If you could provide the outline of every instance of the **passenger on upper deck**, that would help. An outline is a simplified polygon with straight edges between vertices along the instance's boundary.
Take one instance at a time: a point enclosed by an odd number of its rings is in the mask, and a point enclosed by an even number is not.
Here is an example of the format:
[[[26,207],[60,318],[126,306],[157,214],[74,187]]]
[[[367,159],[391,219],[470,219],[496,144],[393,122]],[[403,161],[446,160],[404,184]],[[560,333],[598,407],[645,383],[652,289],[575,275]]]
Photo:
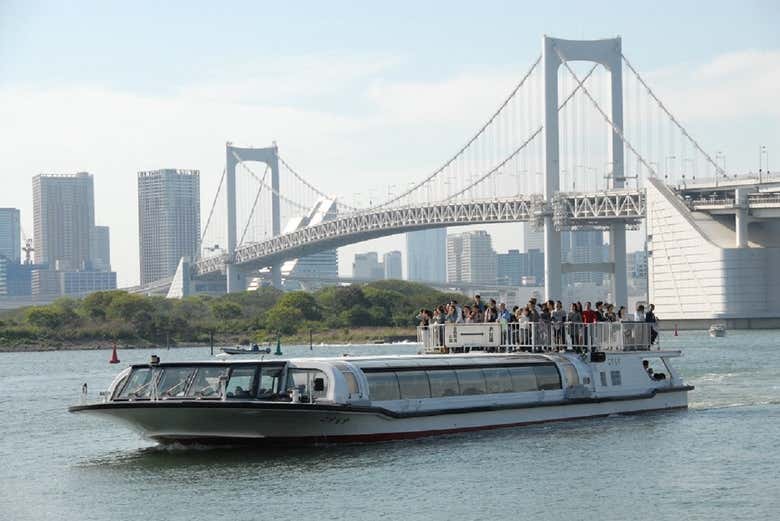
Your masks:
[[[644,305],[640,304],[638,304],[634,316],[634,321],[639,322],[645,322],[646,317]]]

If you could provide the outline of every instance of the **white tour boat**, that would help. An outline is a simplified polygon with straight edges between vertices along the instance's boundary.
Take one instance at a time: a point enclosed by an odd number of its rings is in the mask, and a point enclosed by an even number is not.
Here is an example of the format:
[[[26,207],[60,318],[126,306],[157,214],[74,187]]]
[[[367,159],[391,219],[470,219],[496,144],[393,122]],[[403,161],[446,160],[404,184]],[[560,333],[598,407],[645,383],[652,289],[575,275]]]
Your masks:
[[[133,365],[120,372],[98,402],[71,406],[70,412],[91,414],[116,420],[161,443],[177,442],[224,443],[249,442],[298,444],[389,440],[618,414],[686,408],[690,389],[669,362],[682,353],[662,350],[649,342],[649,323],[560,324],[558,328],[545,324],[529,324],[523,328],[497,324],[453,324],[419,329],[423,350],[417,355],[271,359],[217,360],[161,363],[155,356],[149,364]]]

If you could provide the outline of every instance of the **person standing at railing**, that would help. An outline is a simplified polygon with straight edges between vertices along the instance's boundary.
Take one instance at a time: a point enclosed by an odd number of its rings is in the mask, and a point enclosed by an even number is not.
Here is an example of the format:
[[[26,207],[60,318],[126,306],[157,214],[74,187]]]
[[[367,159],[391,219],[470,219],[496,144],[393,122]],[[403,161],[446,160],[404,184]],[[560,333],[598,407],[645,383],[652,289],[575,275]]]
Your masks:
[[[530,344],[530,331],[531,323],[529,317],[529,311],[527,306],[519,310],[517,318],[518,322],[519,336],[520,334],[519,342],[525,352],[527,350]]]
[[[658,336],[658,320],[654,312],[655,304],[649,304],[648,310],[645,314],[645,322],[650,324],[650,343],[651,345],[655,343]]]
[[[464,305],[463,308],[463,322],[466,323],[473,323],[472,312],[472,308],[468,305]]]
[[[568,322],[568,332],[572,347],[577,351],[579,351],[582,344],[582,315],[577,304],[573,302],[570,307],[570,310],[566,317],[566,321]]]
[[[645,308],[643,304],[638,304],[636,308],[636,310],[634,314],[634,321],[639,322],[645,322],[646,316],[645,312]]]
[[[444,305],[439,305],[436,309],[433,321],[435,325],[435,340],[437,346],[444,346],[444,328],[446,321],[447,314]]]
[[[555,343],[558,348],[567,346],[565,337],[564,324],[566,320],[566,312],[564,311],[562,302],[560,300],[555,302],[555,308],[552,312],[552,323]]]
[[[592,345],[594,340],[595,326],[598,319],[598,315],[591,307],[591,302],[587,301],[585,304],[585,309],[582,313],[582,321],[584,324],[584,346],[587,351],[588,346]]]

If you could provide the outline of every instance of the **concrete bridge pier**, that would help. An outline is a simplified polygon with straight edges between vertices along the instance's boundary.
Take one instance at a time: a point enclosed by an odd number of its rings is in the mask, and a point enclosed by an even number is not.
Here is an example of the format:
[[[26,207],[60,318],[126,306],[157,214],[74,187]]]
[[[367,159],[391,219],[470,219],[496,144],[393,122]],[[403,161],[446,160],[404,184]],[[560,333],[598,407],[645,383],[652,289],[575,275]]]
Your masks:
[[[226,293],[236,293],[244,291],[247,289],[247,273],[238,266],[231,263],[225,264],[226,272]]]
[[[749,217],[748,212],[748,199],[749,191],[745,188],[735,188],[735,204],[736,210],[735,214],[736,248],[744,248],[748,246],[749,237],[748,232]]]
[[[613,270],[611,274],[611,280],[613,292],[613,303],[618,307],[628,305],[626,246],[626,231],[624,223],[610,225],[610,250],[613,266]]]

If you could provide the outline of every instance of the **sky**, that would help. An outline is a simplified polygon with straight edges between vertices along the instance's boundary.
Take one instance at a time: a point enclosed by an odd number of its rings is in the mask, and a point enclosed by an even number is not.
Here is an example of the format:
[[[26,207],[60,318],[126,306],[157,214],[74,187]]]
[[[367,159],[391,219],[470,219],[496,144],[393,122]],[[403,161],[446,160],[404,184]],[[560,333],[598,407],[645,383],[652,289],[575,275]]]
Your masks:
[[[32,234],[32,177],[39,173],[94,173],[97,223],[111,227],[112,262],[121,286],[138,283],[137,171],[165,168],[192,168],[201,170],[201,209],[206,214],[224,166],[224,142],[265,147],[276,141],[283,156],[312,183],[340,196],[347,202],[425,177],[469,138],[540,53],[542,34],[574,39],[623,37],[623,52],[648,79],[672,111],[707,150],[724,152],[730,171],[757,170],[759,145],[767,146],[770,170],[780,163],[780,3],[774,1],[714,2],[459,2],[155,2],[45,2],[0,0],[0,206],[21,208],[24,232]],[[340,272],[350,274],[353,255],[359,251],[405,249],[402,235],[340,249]],[[523,245],[520,224],[489,227],[499,251]]]

